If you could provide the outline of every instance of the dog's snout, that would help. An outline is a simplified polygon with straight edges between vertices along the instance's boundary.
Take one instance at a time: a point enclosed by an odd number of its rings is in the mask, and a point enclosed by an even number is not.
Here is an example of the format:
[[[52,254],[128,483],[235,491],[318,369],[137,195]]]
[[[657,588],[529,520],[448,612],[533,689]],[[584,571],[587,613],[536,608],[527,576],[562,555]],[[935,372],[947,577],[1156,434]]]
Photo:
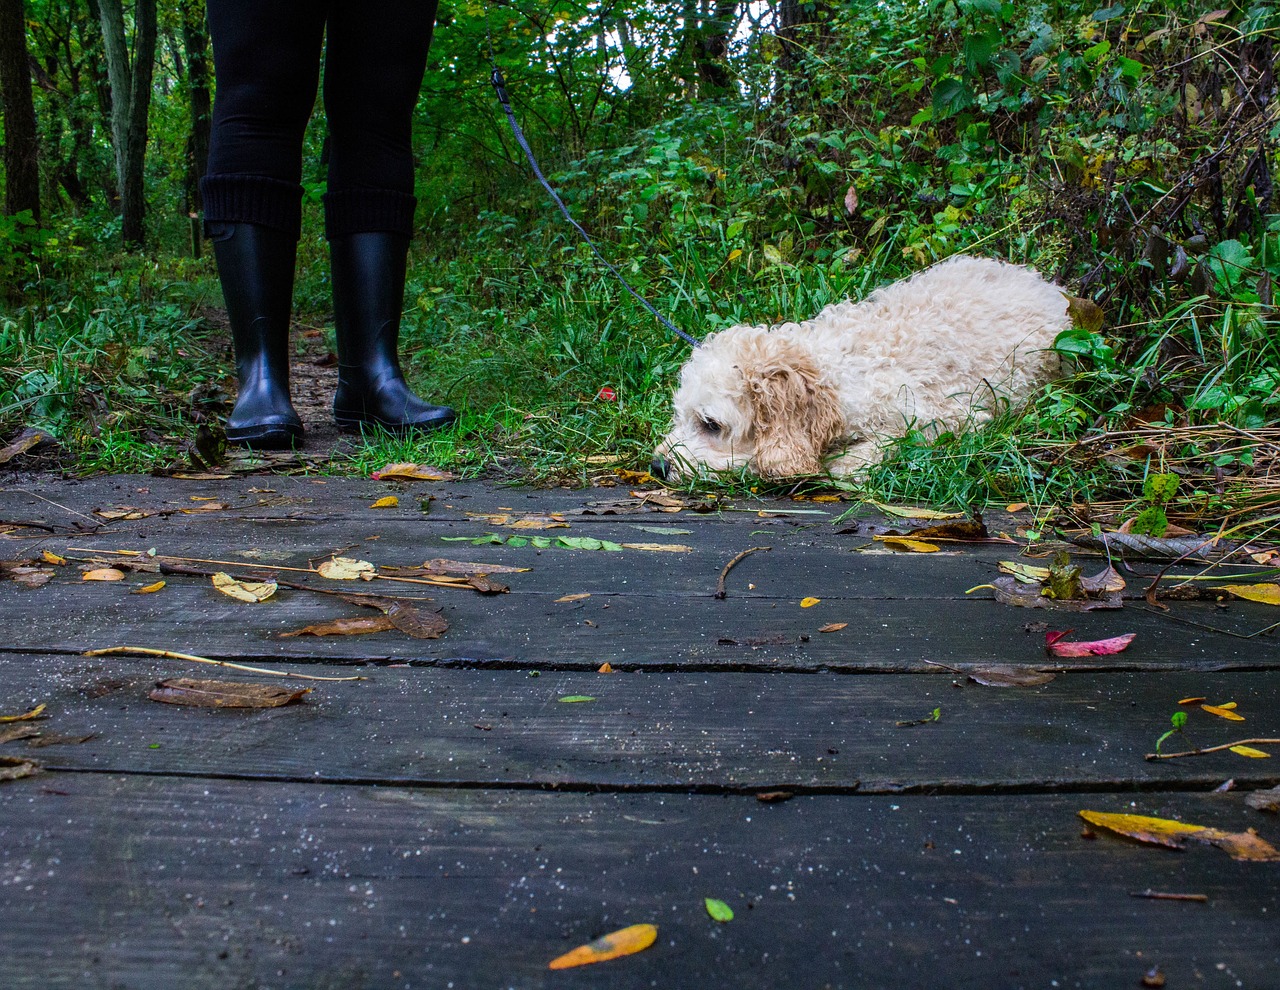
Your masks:
[[[669,464],[666,458],[661,455],[656,455],[652,458],[649,471],[651,475],[660,480],[666,480],[669,472]]]

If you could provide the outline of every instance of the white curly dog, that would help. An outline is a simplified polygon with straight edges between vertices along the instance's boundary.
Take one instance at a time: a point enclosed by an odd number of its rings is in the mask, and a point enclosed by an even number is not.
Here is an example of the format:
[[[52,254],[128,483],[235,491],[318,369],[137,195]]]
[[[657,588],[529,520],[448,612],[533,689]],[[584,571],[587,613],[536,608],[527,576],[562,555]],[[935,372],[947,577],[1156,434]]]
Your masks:
[[[1071,325],[1065,292],[1027,267],[960,254],[900,282],[879,289],[860,302],[846,301],[827,307],[811,320],[774,326],[735,326],[708,336],[683,367],[674,400],[673,425],[653,456],[653,472],[671,481],[706,472],[748,468],[760,477],[775,478],[824,473],[849,474],[878,460],[884,439],[901,436],[912,426],[936,433],[981,425],[1006,403],[1018,404],[1059,372],[1059,357],[1050,349],[1057,334]]]

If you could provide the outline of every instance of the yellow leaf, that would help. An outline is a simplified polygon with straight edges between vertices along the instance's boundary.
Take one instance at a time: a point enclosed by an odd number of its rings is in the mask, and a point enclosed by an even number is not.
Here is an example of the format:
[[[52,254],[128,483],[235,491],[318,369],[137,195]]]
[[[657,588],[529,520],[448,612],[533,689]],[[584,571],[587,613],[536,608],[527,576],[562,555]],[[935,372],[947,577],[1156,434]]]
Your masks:
[[[1245,721],[1244,717],[1237,714],[1229,708],[1222,706],[1202,705],[1201,709],[1206,712],[1231,721]]]
[[[1180,705],[1198,704],[1207,700],[1204,696],[1194,696],[1181,699],[1176,703]]]
[[[938,545],[922,541],[901,537],[877,536],[873,539],[883,542],[886,547],[890,549],[919,553],[930,553],[939,551]]]
[[[575,593],[565,595],[555,600],[556,603],[573,602],[579,601],[591,597],[590,593]]]
[[[29,720],[37,718],[42,714],[46,707],[46,703],[41,703],[33,709],[23,714],[11,716],[0,716],[0,723],[9,723]]]
[[[278,587],[275,582],[250,582],[238,581],[225,572],[217,572],[212,577],[213,586],[222,593],[243,602],[250,603],[261,603],[274,595]]]
[[[605,662],[597,669],[597,673],[608,674],[616,672],[609,662]]]
[[[101,581],[110,582],[123,580],[125,576],[123,572],[117,569],[108,567],[98,568],[87,571],[82,574],[82,580],[89,581]]]
[[[1012,561],[1000,561],[998,565],[1000,571],[1013,576],[1022,583],[1034,584],[1048,581],[1050,574],[1049,568]]]
[[[874,501],[868,502],[885,514],[903,518],[915,519],[944,520],[964,518],[964,512],[946,512],[924,508],[905,506],[895,506]]]
[[[835,632],[847,627],[848,623],[842,622],[837,623],[832,623],[825,625],[818,630],[819,633],[830,633]]]
[[[727,258],[727,262],[731,262],[735,260],[743,254],[742,249],[733,249],[729,254]]]
[[[649,947],[656,941],[658,930],[653,924],[637,924],[606,935],[560,956],[550,962],[548,968],[558,970],[606,961],[639,952]]]
[[[391,495],[377,499],[370,507],[376,509],[394,507],[398,506],[399,501],[397,496]]]
[[[1241,745],[1230,747],[1230,751],[1242,756],[1253,758],[1270,758],[1271,754],[1251,747]]]
[[[138,588],[131,592],[133,594],[149,594],[157,592],[165,587],[166,583],[163,579],[142,587]]]
[[[800,608],[809,608],[821,602],[821,599],[814,597],[805,597],[800,603]]]
[[[1229,710],[1234,710],[1238,707],[1238,703],[1233,701],[1231,702],[1225,702],[1221,704],[1216,706],[1216,707]]]
[[[376,566],[370,562],[341,556],[336,556],[318,566],[318,573],[323,577],[333,580],[353,580],[360,579],[369,580],[376,576],[377,570]]]
[[[1010,513],[1014,513],[1022,511],[1028,508],[1028,503],[1022,502],[1012,503],[1006,506],[1005,511]]]
[[[372,473],[373,480],[413,480],[446,481],[454,480],[454,475],[435,467],[408,462],[397,462],[385,466],[379,470]]]
[[[1273,862],[1280,861],[1280,852],[1251,830],[1237,833],[1177,821],[1137,815],[1105,813],[1083,810],[1078,815],[1090,823],[1140,841],[1172,848],[1182,848],[1185,839],[1189,839],[1217,846],[1237,860]]]
[[[42,558],[48,563],[56,565],[62,565],[66,563],[66,558],[60,556],[48,550],[42,550]]]
[[[1272,605],[1280,605],[1280,584],[1270,583],[1263,584],[1214,586],[1211,590],[1221,590],[1239,598],[1255,602]]]

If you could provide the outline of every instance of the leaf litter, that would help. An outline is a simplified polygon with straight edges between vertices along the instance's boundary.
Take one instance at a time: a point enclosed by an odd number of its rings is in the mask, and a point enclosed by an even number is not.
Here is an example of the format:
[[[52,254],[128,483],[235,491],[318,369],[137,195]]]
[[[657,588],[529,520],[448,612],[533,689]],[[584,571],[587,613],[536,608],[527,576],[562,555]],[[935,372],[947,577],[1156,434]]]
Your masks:
[[[552,960],[548,965],[548,969],[559,970],[607,961],[642,951],[657,942],[658,928],[651,924],[636,924],[600,937],[591,942],[576,948]]]
[[[180,678],[172,678],[157,682],[148,695],[151,700],[176,705],[218,708],[273,708],[299,702],[311,688],[295,689],[260,683]]]
[[[1082,810],[1078,815],[1091,824],[1117,833],[1140,842],[1181,850],[1189,840],[1212,845],[1222,849],[1237,861],[1268,862],[1280,862],[1280,851],[1261,838],[1251,829],[1238,833],[1167,819],[1128,814],[1119,814]]]

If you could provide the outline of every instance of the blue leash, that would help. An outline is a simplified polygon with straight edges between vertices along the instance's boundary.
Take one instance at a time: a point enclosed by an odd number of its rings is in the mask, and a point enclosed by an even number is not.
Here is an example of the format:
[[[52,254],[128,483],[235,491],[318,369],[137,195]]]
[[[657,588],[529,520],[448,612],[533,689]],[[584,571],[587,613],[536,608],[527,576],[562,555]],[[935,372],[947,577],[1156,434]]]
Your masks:
[[[491,81],[517,141],[523,150],[536,177],[558,207],[565,218],[575,229],[591,249],[598,260],[605,266],[630,294],[665,327],[695,348],[699,346],[700,341],[677,327],[632,287],[613,264],[607,260],[587,233],[572,216],[567,207],[543,174],[516,118],[505,89],[505,80],[493,57],[491,36],[490,39],[490,61],[493,66]],[[486,28],[488,11],[486,6]]]

